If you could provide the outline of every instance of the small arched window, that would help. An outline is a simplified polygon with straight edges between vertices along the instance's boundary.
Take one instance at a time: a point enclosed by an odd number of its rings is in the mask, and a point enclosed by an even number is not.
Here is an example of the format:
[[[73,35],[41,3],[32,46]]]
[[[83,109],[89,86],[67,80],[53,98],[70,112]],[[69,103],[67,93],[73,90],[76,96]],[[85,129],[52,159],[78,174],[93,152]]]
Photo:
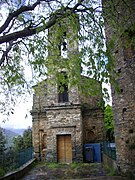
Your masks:
[[[67,58],[67,52],[68,48],[67,45],[68,47],[67,39],[66,32],[64,32],[63,35],[61,42],[61,55],[63,58]]]
[[[62,73],[64,80],[63,81],[59,83],[58,88],[58,103],[68,102],[69,101],[68,92],[68,90],[67,77],[66,73],[63,73],[62,71]]]

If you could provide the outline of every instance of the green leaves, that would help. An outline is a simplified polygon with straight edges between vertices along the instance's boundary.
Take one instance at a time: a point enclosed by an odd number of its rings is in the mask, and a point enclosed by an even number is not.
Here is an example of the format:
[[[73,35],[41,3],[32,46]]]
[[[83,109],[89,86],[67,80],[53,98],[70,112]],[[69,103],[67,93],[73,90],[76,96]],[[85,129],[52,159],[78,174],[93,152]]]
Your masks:
[[[108,105],[105,107],[104,116],[104,120],[105,126],[106,136],[108,139],[108,140],[112,141],[113,140],[114,126],[114,121],[113,117],[112,108],[110,105]]]
[[[30,147],[32,147],[32,131],[29,127],[28,129],[24,131],[23,136],[20,135],[16,137],[15,136],[13,140],[14,146],[14,150],[18,152],[21,150],[26,149]]]
[[[4,153],[6,140],[3,132],[3,130],[0,126],[0,155],[2,155]]]
[[[57,1],[52,1],[46,5],[41,3],[38,7],[33,10],[17,11],[22,13],[11,18],[9,26],[5,28],[2,35],[3,39],[13,32],[10,42],[1,47],[0,50],[1,54],[5,53],[5,57],[0,70],[0,74],[1,92],[5,92],[7,97],[9,91],[13,98],[17,94],[19,95],[29,90],[29,87],[44,79],[49,75],[54,76],[54,84],[59,78],[59,70],[64,69],[68,75],[68,81],[70,80],[69,86],[77,86],[80,91],[86,93],[86,88],[88,93],[96,94],[94,89],[96,80],[102,83],[115,83],[115,79],[117,78],[117,74],[115,71],[115,58],[112,50],[119,45],[123,44],[119,41],[125,32],[125,21],[128,22],[130,13],[129,8],[122,0],[118,1],[116,5],[113,1],[107,1],[108,3],[103,6],[104,12],[102,11],[101,2],[98,0],[86,0],[79,3],[73,3],[73,1],[61,3]],[[62,42],[64,38],[67,40],[67,57],[62,57],[61,48]],[[112,28],[108,29],[107,33],[111,35],[111,39],[108,40],[107,49],[105,43],[106,39],[104,29],[106,24],[109,24]],[[85,81],[81,84],[81,66],[83,67],[82,74],[95,80],[92,82]],[[126,13],[126,16],[123,22],[123,14],[119,13],[123,7]],[[132,24],[131,29],[133,32],[135,26],[132,21],[129,23]],[[9,2],[9,9],[15,10],[17,7],[11,7]],[[16,35],[18,32],[22,33],[19,39]],[[134,37],[131,38],[131,43],[134,44]],[[29,2],[29,7],[33,5],[31,0]],[[29,37],[24,33],[31,33]],[[106,90],[104,89],[103,95],[105,96]],[[31,78],[27,78],[28,73]],[[7,51],[8,47],[11,51]],[[49,30],[45,29],[49,27]],[[32,37],[31,34],[35,34]],[[32,72],[29,72],[30,68]]]

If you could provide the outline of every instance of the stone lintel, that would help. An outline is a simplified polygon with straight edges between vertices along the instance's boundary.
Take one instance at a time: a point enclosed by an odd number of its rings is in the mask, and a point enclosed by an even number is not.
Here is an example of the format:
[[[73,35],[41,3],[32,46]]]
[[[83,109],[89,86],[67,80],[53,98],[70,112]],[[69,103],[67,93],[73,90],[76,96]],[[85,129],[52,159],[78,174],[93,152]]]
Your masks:
[[[44,106],[43,110],[46,111],[52,110],[56,110],[69,109],[76,109],[81,108],[81,105],[79,104],[72,105],[60,104],[61,105],[47,106],[46,107]]]
[[[95,111],[93,112],[97,111],[101,111],[103,109],[100,107],[94,107],[96,108],[91,107],[93,108],[89,107],[82,106],[82,111],[84,112]]]
[[[66,126],[52,126],[49,128],[76,128],[76,125],[68,125]]]
[[[41,114],[42,113],[46,113],[46,111],[44,110],[40,110],[42,111],[35,109],[34,109],[30,111],[31,115]]]

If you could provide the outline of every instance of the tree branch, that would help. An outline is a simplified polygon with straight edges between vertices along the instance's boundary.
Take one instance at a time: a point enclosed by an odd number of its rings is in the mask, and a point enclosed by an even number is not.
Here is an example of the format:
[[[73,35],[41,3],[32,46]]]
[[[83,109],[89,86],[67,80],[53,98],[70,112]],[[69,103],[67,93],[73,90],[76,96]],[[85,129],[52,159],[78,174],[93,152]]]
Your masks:
[[[10,50],[11,50],[13,43],[12,41],[6,49],[6,51],[3,51],[3,54],[0,60],[0,66],[4,63],[5,59],[5,58]]]
[[[0,37],[0,44],[4,43],[5,42],[9,42],[13,40],[17,40],[19,38],[23,38],[34,35],[35,34],[38,32],[40,32],[50,28],[51,27],[55,24],[57,19],[59,18],[63,18],[67,16],[67,12],[69,15],[74,13],[77,8],[77,7],[81,5],[81,3],[80,2],[76,4],[73,8],[69,8],[67,7],[63,10],[58,11],[53,14],[50,19],[46,24],[46,25],[41,26],[37,27],[28,27],[22,30],[5,35],[1,36]],[[36,1],[39,2],[40,2],[40,0]],[[66,11],[68,8],[68,12]]]
[[[29,28],[29,27],[17,32],[12,33],[2,36],[0,36],[0,44],[4,43],[5,42],[9,42],[13,40],[17,40],[19,38],[23,38],[34,35],[35,34],[38,32],[40,32],[44,30],[49,28],[55,24],[58,17],[55,15],[45,24],[47,25],[43,26],[42,26],[34,28]]]
[[[28,11],[34,10],[35,7],[39,4],[40,4],[40,0],[38,0],[31,6],[22,6],[17,10],[12,13],[9,13],[9,15],[6,20],[4,24],[0,27],[0,33],[2,33],[8,26],[13,18],[16,17],[22,13]]]

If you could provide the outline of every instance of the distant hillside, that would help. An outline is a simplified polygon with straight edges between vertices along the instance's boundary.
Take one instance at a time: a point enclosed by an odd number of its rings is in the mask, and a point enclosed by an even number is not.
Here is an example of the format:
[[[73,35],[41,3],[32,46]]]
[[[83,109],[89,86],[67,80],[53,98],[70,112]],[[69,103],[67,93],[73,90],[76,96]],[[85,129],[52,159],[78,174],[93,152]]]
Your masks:
[[[4,132],[5,136],[12,136],[10,137],[14,136],[18,136],[19,134],[15,132],[11,131],[13,130],[8,129],[4,129]]]
[[[9,129],[8,127],[8,131],[9,130],[17,134],[22,136],[24,131],[27,129],[17,129],[11,128]]]
[[[12,147],[13,145],[13,138],[19,135],[19,134],[16,133],[8,129],[4,129],[4,133],[6,140],[6,147]]]
[[[23,135],[23,133],[25,129],[15,129],[11,128],[13,129],[4,129],[4,133],[6,138],[6,147],[12,147],[13,145],[13,138],[20,135]]]

